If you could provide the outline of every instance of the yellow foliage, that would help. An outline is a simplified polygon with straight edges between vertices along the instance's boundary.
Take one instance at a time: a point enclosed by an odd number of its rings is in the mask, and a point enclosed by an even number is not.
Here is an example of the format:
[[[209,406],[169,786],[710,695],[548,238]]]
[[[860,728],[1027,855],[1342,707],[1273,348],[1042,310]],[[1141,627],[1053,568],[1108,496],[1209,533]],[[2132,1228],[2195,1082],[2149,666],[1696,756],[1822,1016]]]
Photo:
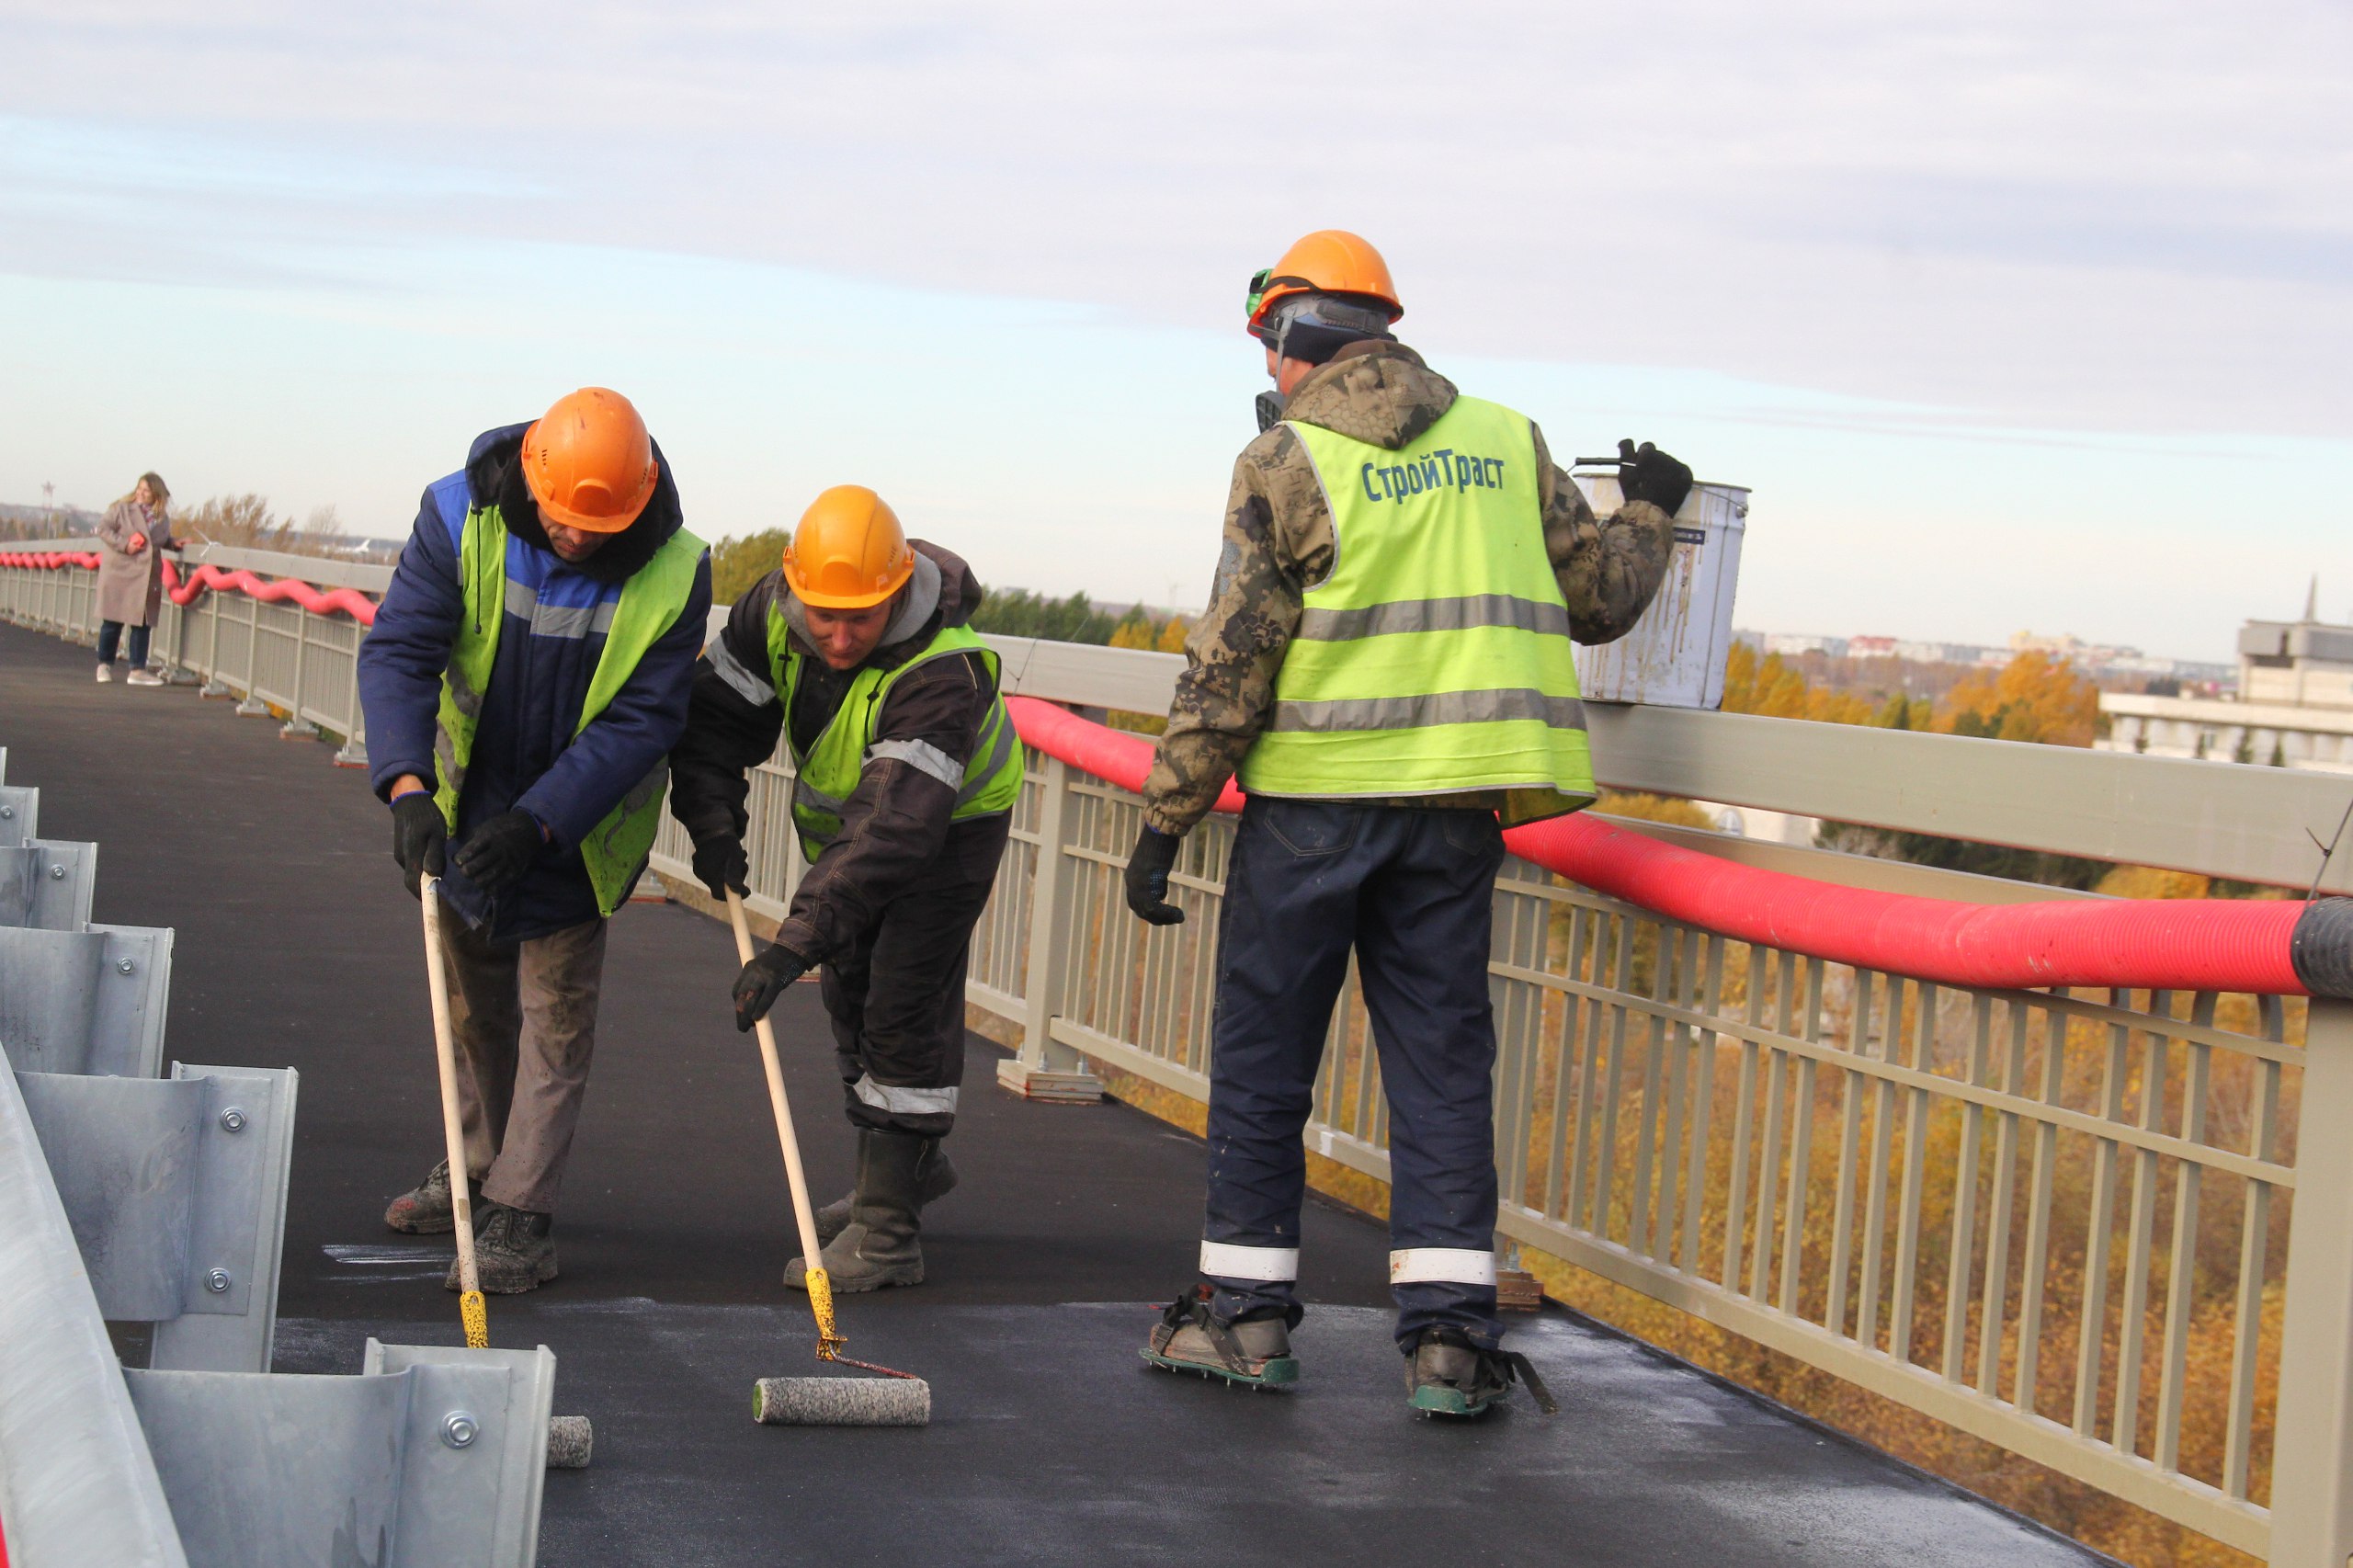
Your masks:
[[[1713,829],[1717,824],[1704,811],[1687,800],[1643,793],[1624,793],[1602,790],[1592,810],[1609,815],[1700,829]]]
[[[1949,691],[1938,710],[1935,728],[1945,733],[2087,747],[2093,740],[2098,712],[2097,687],[2063,661],[2030,651],[2019,653],[1999,674],[1972,673]]]
[[[1183,653],[1190,624],[1182,616],[1172,616],[1162,627],[1154,645],[1158,651],[1165,653]]]
[[[2106,874],[2093,891],[2110,896],[2141,899],[2201,899],[2212,896],[2211,879],[2201,875],[2136,865],[2120,865]]]

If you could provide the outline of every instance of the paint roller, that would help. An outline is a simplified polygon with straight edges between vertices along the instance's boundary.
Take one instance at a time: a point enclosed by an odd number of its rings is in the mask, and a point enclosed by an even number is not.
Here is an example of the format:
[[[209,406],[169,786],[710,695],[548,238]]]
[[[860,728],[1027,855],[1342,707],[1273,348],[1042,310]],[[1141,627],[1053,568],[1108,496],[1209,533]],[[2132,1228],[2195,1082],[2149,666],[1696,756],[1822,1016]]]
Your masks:
[[[822,1265],[813,1210],[770,1022],[762,1017],[756,1028],[802,1250],[806,1287],[818,1333],[817,1358],[878,1374],[872,1377],[809,1376],[760,1379],[754,1385],[753,1415],[756,1424],[792,1426],[926,1426],[930,1417],[929,1384],[914,1375],[843,1356],[846,1341],[835,1325],[829,1278]],[[755,953],[741,899],[731,888],[726,901],[740,962],[749,963]]]

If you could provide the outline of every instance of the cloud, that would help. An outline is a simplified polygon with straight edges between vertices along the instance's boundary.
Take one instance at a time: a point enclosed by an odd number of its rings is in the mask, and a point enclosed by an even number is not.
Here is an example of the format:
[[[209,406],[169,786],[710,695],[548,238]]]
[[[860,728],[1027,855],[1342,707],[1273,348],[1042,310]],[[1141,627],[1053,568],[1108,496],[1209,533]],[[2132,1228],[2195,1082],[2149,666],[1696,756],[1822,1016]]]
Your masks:
[[[318,255],[395,234],[566,241],[780,263],[931,289],[1099,304],[1144,322],[1230,325],[1242,276],[1302,228],[1335,222],[1375,234],[1398,268],[1415,339],[1459,351],[1683,368],[2076,428],[2339,432],[2353,410],[2342,366],[2353,346],[2352,24],[2340,7],[2283,0],[2234,8],[2100,0],[2059,9],[2011,0],[1762,8],[1720,0],[1639,6],[1364,6],[1299,27],[1253,6],[907,6],[868,14],[693,1],[658,10],[619,5],[378,7],[33,5],[6,24],[22,117],[90,139],[100,189],[129,207],[162,199],[201,278],[244,247],[260,276],[293,244]],[[118,247],[120,227],[15,155],[0,172],[0,204]],[[177,149],[123,182],[142,144]]]

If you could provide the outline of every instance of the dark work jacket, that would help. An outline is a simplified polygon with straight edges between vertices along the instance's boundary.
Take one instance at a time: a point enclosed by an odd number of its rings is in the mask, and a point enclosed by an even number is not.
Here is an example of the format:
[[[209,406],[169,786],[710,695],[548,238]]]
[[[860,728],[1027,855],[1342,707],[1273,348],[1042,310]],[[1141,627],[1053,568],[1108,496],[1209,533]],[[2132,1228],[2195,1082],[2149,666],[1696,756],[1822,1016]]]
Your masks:
[[[489,818],[521,808],[548,829],[551,840],[520,881],[493,904],[450,863],[444,886],[449,903],[497,942],[520,941],[596,919],[600,912],[577,845],[663,758],[683,730],[695,660],[710,618],[710,566],[703,560],[686,608],[597,719],[582,731],[578,720],[607,638],[595,619],[564,610],[617,603],[625,584],[683,524],[677,494],[666,460],[644,513],[586,561],[573,565],[553,553],[518,469],[523,424],[489,431],[475,440],[465,469],[431,485],[358,662],[373,786],[381,798],[404,773],[433,784],[436,719],[440,688],[464,606],[455,527],[469,506],[495,503],[537,574],[537,606],[519,614],[504,606],[497,651],[460,799],[452,849]]]
[[[843,827],[803,878],[778,939],[813,963],[838,956],[876,923],[890,903],[922,888],[953,858],[954,835],[991,835],[1002,840],[1004,824],[990,819],[952,823],[957,790],[904,760],[869,759],[842,814]],[[769,668],[768,632],[771,607],[783,606],[789,624],[799,625],[800,606],[773,571],[740,599],[696,671],[687,731],[673,754],[672,812],[696,840],[743,838],[748,825],[746,770],[774,755],[789,718]],[[874,740],[923,741],[961,764],[969,764],[996,693],[995,682],[976,656],[952,655],[931,661],[896,682],[877,715]],[[925,540],[915,541],[923,563],[878,648],[859,668],[894,668],[920,653],[943,626],[966,624],[981,602],[982,588],[962,559]],[[803,641],[803,672],[790,719],[795,744],[805,749],[824,730],[858,672],[832,672]]]

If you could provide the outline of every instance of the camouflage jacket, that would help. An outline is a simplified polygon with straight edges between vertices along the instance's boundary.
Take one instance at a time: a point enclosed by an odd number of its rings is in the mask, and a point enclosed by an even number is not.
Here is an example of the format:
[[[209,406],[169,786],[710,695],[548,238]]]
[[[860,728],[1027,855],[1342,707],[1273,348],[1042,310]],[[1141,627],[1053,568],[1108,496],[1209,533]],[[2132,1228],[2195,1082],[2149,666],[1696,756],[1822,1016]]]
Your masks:
[[[1183,835],[1206,815],[1267,718],[1285,651],[1302,616],[1303,591],[1330,573],[1336,549],[1333,517],[1305,446],[1285,425],[1255,438],[1236,460],[1211,602],[1187,639],[1187,660],[1145,790],[1145,818],[1158,832]],[[1577,642],[1605,643],[1624,635],[1648,605],[1665,574],[1672,549],[1671,519],[1654,505],[1632,503],[1598,520],[1567,474],[1552,463],[1541,432],[1534,431],[1545,542]],[[1414,441],[1453,404],[1458,390],[1403,345],[1369,341],[1352,345],[1297,383],[1285,415],[1394,450]],[[1479,793],[1397,803],[1489,807],[1493,798]]]

